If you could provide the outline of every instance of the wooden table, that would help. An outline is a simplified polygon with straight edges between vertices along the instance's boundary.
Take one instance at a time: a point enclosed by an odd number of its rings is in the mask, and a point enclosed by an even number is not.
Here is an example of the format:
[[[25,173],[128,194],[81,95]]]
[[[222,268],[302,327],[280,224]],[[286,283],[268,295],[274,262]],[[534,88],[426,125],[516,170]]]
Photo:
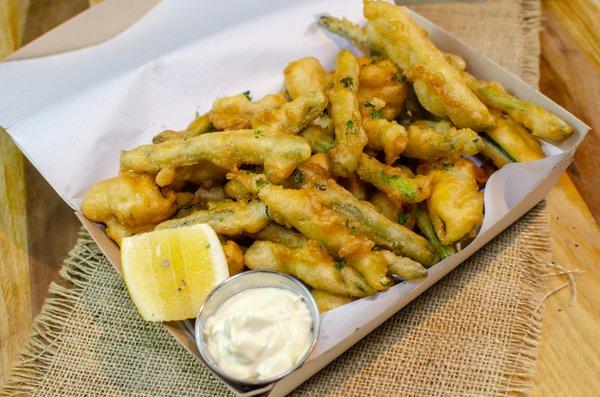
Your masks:
[[[545,305],[540,355],[534,378],[534,395],[585,395],[600,394],[600,345],[600,229],[596,222],[600,221],[600,50],[600,40],[597,22],[600,18],[600,2],[596,0],[544,0],[543,5],[543,30],[541,34],[542,53],[540,86],[542,91],[590,125],[592,130],[578,151],[573,164],[547,198],[551,219],[551,233],[554,262],[568,269],[579,269],[584,273],[576,276],[577,302],[571,307],[569,289],[565,288],[548,299]],[[0,132],[0,260],[2,264],[0,275],[0,381],[15,359],[19,349],[28,334],[33,317],[39,312],[50,282],[57,277],[60,263],[75,240],[79,225],[72,212],[10,142],[5,133]],[[25,38],[33,38],[82,9],[82,0],[32,0],[32,25],[27,27]],[[60,17],[43,18],[42,14],[52,12],[47,4],[61,2]],[[564,276],[549,280],[549,290],[564,283]],[[68,3],[73,4],[69,12]]]

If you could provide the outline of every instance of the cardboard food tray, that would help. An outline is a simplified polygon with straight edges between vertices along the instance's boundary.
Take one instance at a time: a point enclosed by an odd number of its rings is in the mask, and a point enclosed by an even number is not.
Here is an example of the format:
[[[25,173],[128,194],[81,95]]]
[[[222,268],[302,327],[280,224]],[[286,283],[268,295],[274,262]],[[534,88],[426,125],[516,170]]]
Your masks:
[[[324,32],[314,22],[319,15],[330,14],[362,22],[362,2],[340,0],[295,2],[291,0],[267,0],[252,6],[233,1],[185,1],[165,0],[125,32],[99,45],[49,57],[0,64],[0,120],[24,153],[61,196],[76,212],[78,217],[116,269],[120,269],[118,248],[98,226],[85,219],[78,211],[85,192],[96,182],[117,174],[119,151],[149,142],[155,133],[166,128],[182,128],[196,110],[207,111],[215,97],[237,93],[250,89],[256,97],[282,88],[282,69],[292,60],[305,56],[316,56],[327,69],[332,69],[338,49],[352,46],[345,41]],[[491,176],[485,190],[485,218],[478,236],[460,252],[430,268],[427,279],[401,283],[382,293],[353,302],[322,315],[321,333],[314,351],[302,367],[275,384],[268,395],[284,395],[306,380],[443,277],[542,200],[572,160],[576,148],[589,129],[584,123],[518,78],[414,12],[413,17],[429,32],[432,39],[442,50],[459,54],[466,59],[470,72],[481,79],[498,81],[510,92],[525,100],[536,103],[557,115],[574,127],[574,135],[557,144],[543,143],[548,158],[534,162],[509,164]],[[190,322],[173,322],[164,325],[185,348],[198,357]],[[238,11],[233,15],[226,10],[234,8]],[[202,25],[198,25],[198,15],[202,15]]]

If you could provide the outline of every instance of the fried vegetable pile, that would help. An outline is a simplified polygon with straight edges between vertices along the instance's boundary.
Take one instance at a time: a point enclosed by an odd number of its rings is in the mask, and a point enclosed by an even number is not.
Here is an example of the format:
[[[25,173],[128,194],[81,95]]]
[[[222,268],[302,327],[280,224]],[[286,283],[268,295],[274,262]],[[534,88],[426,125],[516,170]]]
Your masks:
[[[121,174],[94,186],[86,195],[81,209],[88,219],[105,224],[107,235],[120,245],[122,238],[151,230],[203,223],[211,225],[221,238],[231,275],[247,269],[270,269],[293,275],[311,287],[321,310],[328,310],[386,289],[398,282],[426,277],[428,267],[449,256],[476,234],[483,221],[483,187],[488,176],[496,169],[514,161],[533,161],[545,157],[538,139],[561,140],[572,134],[572,127],[540,107],[511,96],[496,82],[480,81],[465,71],[467,64],[458,55],[442,53],[405,9],[382,1],[368,1],[364,5],[365,26],[329,16],[320,17],[320,26],[371,52],[369,56],[357,57],[349,49],[338,52],[335,70],[327,72],[316,58],[307,57],[292,61],[283,72],[285,90],[253,101],[249,92],[217,99],[208,113],[197,116],[184,131],[162,131],[148,144],[120,153]]]

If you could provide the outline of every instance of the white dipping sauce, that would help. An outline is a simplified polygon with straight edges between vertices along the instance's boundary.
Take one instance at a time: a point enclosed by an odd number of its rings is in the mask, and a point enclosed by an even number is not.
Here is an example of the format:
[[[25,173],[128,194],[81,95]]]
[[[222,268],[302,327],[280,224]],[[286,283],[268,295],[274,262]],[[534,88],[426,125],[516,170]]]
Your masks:
[[[313,321],[309,310],[300,295],[285,289],[273,287],[263,287],[244,290],[230,297],[219,306],[214,314],[208,318],[203,329],[209,352],[223,372],[238,380],[257,381],[269,379],[290,369],[298,362],[310,346]]]

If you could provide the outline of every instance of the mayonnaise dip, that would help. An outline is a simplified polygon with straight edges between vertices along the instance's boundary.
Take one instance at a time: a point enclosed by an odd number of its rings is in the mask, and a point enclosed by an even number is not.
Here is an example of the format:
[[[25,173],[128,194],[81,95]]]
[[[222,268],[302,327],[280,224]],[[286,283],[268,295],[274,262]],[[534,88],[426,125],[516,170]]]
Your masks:
[[[206,321],[203,330],[209,353],[224,373],[228,374],[235,379],[255,382],[272,378],[289,370],[302,358],[310,346],[313,321],[309,309],[300,295],[286,289],[274,287],[263,287],[244,290],[226,299]]]

